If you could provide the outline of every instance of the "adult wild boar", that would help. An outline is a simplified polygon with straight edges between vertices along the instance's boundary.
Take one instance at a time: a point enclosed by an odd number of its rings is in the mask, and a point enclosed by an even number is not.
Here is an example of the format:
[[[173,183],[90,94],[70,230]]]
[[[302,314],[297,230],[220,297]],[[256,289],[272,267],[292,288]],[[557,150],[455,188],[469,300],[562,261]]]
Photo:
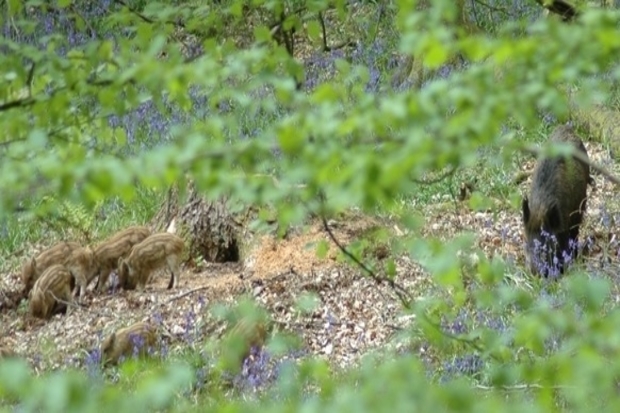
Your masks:
[[[587,188],[588,183],[593,183],[590,173],[589,165],[572,156],[568,157],[557,156],[540,159],[533,173],[529,196],[522,200],[522,214],[524,229],[526,258],[532,271],[545,277],[555,277],[563,273],[568,264],[576,258],[578,250],[578,235],[586,208]],[[550,137],[551,142],[571,144],[577,150],[588,156],[583,143],[571,126],[563,125],[555,128]]]

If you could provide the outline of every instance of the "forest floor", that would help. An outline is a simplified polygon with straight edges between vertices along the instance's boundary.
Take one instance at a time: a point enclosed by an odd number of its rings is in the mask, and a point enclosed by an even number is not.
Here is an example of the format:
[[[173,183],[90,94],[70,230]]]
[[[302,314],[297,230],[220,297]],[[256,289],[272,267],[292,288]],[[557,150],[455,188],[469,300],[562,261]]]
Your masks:
[[[367,352],[388,345],[400,346],[392,340],[398,330],[412,322],[412,316],[406,314],[391,287],[365,276],[362,269],[337,259],[337,249],[320,222],[313,222],[303,231],[295,231],[280,241],[269,235],[262,236],[241,263],[209,264],[199,269],[184,269],[178,286],[167,291],[168,275],[159,274],[145,291],[110,291],[99,296],[89,291],[83,306],[67,315],[59,314],[47,322],[28,316],[26,302],[19,300],[21,263],[44,245],[28,248],[19,256],[10,257],[12,271],[0,275],[0,345],[9,348],[28,359],[37,371],[84,363],[85,352],[100,346],[102,340],[112,331],[136,321],[159,316],[172,336],[171,351],[182,351],[189,333],[197,343],[205,339],[213,320],[206,309],[214,303],[233,303],[243,296],[253,297],[281,326],[302,338],[305,350],[328,359],[334,366],[345,367],[355,363]],[[523,269],[522,235],[520,210],[506,207],[487,212],[472,211],[465,202],[454,201],[448,198],[426,207],[423,235],[448,239],[464,230],[475,233],[477,246],[488,256],[500,255],[509,263],[510,279],[528,279]],[[612,277],[618,297],[618,237],[616,221],[620,215],[613,184],[600,175],[595,175],[596,189],[589,188],[588,211],[581,238],[590,237],[595,241],[584,261],[587,267]],[[368,229],[378,226],[386,227],[398,238],[404,230],[391,220],[364,216],[352,212],[342,219],[330,221],[330,229],[344,246],[363,235]],[[427,271],[403,254],[395,258],[397,275],[394,281],[407,289],[415,300],[431,294],[436,287]],[[608,153],[596,144],[586,143],[590,158],[618,175],[618,168],[611,167]],[[310,313],[299,312],[296,303],[304,292],[315,292],[321,303]],[[317,257],[314,246],[322,240],[329,242],[330,248],[324,260]],[[532,170],[533,160],[522,166],[524,171]],[[520,184],[524,192],[529,184],[527,180]],[[424,352],[422,347],[408,350]]]

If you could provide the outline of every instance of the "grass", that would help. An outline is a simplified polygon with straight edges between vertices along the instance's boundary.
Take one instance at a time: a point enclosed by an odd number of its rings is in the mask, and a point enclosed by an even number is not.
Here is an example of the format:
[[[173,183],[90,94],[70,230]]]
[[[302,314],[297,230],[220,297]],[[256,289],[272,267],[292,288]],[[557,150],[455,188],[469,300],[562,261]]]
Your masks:
[[[165,193],[143,188],[137,188],[135,199],[129,203],[123,203],[116,199],[112,199],[92,210],[88,210],[80,205],[52,201],[52,217],[38,217],[28,214],[22,215],[16,214],[6,221],[2,227],[3,235],[0,239],[0,255],[6,257],[28,253],[27,249],[32,245],[49,246],[60,239],[72,239],[83,240],[85,232],[94,241],[101,240],[118,230],[130,225],[146,224],[151,220],[160,207],[162,202],[165,198]],[[12,260],[8,259],[5,264]]]

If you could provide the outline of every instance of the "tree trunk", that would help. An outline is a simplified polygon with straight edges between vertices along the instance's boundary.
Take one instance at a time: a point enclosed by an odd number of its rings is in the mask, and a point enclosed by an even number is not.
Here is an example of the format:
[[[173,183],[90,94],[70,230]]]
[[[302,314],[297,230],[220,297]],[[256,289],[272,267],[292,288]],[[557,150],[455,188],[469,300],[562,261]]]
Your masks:
[[[392,86],[397,88],[405,84],[409,86],[413,89],[419,89],[425,81],[435,76],[438,68],[432,69],[424,67],[423,62],[419,59],[415,59],[412,55],[408,55],[405,60],[402,66],[398,68],[392,77]],[[468,20],[465,0],[457,0],[456,3],[458,17],[455,22],[457,29],[455,32],[456,39],[464,33],[470,35],[479,32],[478,28],[473,23]],[[448,65],[457,65],[459,61],[464,61],[463,57],[459,54],[451,57],[446,63]],[[427,1],[422,1],[418,3],[418,10],[422,10],[428,8],[430,3]]]
[[[611,152],[611,156],[615,159],[620,159],[620,112],[597,105],[586,111],[575,110],[573,113],[573,119],[588,132],[592,140],[609,145]]]

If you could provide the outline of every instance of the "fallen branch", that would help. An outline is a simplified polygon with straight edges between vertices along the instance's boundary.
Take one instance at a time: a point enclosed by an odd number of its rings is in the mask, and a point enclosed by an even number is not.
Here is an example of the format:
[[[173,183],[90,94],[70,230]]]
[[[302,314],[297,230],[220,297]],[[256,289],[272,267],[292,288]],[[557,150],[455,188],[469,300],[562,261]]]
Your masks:
[[[77,304],[73,302],[68,302],[64,300],[60,299],[50,292],[50,295],[58,302],[66,305],[69,307],[77,308],[83,311],[102,317],[106,317],[110,318],[114,316],[113,315],[101,313],[97,311],[91,310],[90,308]]]
[[[388,284],[396,294],[404,308],[410,309],[413,298],[405,288],[401,286],[393,280],[389,278],[377,275],[374,271],[369,268],[352,254],[340,243],[331,230],[324,216],[319,214],[324,229],[332,241],[342,253],[350,259],[358,266],[369,276],[378,283],[384,282]]]
[[[593,162],[588,158],[586,154],[578,150],[571,149],[571,155],[578,160],[588,165],[592,169],[596,171],[605,177],[613,183],[620,186],[620,179],[613,175],[608,170],[601,166]],[[522,148],[522,151],[537,157],[541,156],[543,152],[541,149],[531,145]]]
[[[165,305],[170,303],[176,300],[183,298],[192,294],[196,292],[205,290],[213,286],[209,285],[207,286],[203,286],[195,288],[184,293],[179,294],[171,298],[166,301],[161,302],[160,305]]]

